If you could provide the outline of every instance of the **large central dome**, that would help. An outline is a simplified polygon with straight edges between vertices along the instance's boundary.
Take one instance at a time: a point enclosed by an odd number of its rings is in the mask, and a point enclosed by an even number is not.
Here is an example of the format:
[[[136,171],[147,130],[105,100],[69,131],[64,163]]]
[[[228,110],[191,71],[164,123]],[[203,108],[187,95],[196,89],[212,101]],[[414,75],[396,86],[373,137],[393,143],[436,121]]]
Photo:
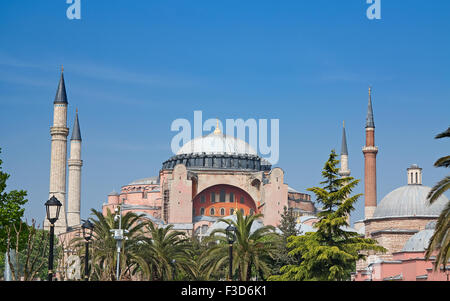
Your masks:
[[[163,169],[172,169],[178,164],[183,164],[189,169],[210,169],[233,170],[262,171],[271,170],[271,164],[266,160],[258,156],[256,150],[243,140],[227,135],[222,134],[217,126],[214,132],[208,135],[196,138],[183,145],[178,151],[176,155],[163,163]]]
[[[247,154],[250,155],[257,155],[257,153],[249,144],[242,140],[236,138],[232,136],[222,134],[220,131],[215,131],[208,135],[196,138],[188,142],[181,147],[177,153],[177,155],[188,154],[198,154],[202,153],[211,154],[218,154],[241,155]]]

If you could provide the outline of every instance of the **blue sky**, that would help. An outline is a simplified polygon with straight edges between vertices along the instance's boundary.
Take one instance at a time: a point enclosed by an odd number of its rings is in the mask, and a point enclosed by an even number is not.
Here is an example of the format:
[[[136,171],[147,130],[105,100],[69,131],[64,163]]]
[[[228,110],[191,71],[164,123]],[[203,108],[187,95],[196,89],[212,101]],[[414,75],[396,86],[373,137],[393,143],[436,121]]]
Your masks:
[[[67,5],[64,0],[43,1],[3,1],[0,5],[0,146],[2,150],[3,170],[11,174],[7,189],[27,189],[29,201],[26,207],[25,218],[42,220],[49,187],[50,137],[53,103],[62,63],[64,67],[69,106],[69,128],[73,124],[75,108],[78,108],[83,141],[82,218],[87,218],[91,208],[100,209],[108,193],[138,178],[158,175],[163,161],[171,156],[170,143],[175,133],[169,128],[175,118],[193,119],[193,110],[203,110],[203,118],[280,119],[280,159],[277,165],[284,169],[286,182],[300,192],[321,182],[321,170],[332,148],[339,152],[343,119],[346,123],[350,168],[354,177],[363,179],[364,126],[367,108],[367,91],[370,84],[373,88],[373,103],[376,128],[378,200],[395,188],[406,184],[406,168],[414,162],[423,167],[425,185],[431,186],[445,175],[446,171],[432,166],[436,159],[448,153],[448,141],[432,138],[449,126],[450,98],[450,1],[381,1],[381,20],[366,19],[366,0],[334,1],[330,0],[286,1],[169,1],[81,0],[82,20],[69,20],[66,16]],[[363,198],[360,198],[352,217],[352,222],[363,218]],[[354,192],[363,192],[362,182]]]

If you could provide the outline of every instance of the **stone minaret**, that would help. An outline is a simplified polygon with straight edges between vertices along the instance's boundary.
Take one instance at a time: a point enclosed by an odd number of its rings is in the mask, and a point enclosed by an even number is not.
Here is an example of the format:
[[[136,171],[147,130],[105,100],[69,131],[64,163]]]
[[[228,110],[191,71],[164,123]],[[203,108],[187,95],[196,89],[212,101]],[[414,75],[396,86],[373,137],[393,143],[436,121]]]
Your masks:
[[[68,105],[64,79],[63,70],[61,72],[61,76],[54,102],[53,125],[50,129],[51,139],[51,155],[50,180],[49,197],[54,195],[62,204],[59,218],[55,224],[55,234],[66,232],[67,226],[65,210],[66,192],[66,172],[67,150],[67,138],[69,130],[67,127],[67,109]],[[45,219],[44,226],[47,230],[49,227],[49,223],[47,219]]]
[[[348,168],[348,153],[346,137],[345,125],[345,121],[343,124],[343,133],[342,138],[341,155],[340,164],[339,175],[342,177],[346,177],[350,176],[350,171]]]
[[[82,142],[78,118],[78,112],[77,110],[74,125],[72,131],[71,141],[70,148],[70,158],[68,161],[69,172],[68,191],[68,203],[67,218],[68,226],[71,227],[81,224],[80,214],[81,194],[81,169],[83,162],[81,159],[81,146]]]
[[[346,137],[345,124],[345,122],[343,122],[343,132],[342,139],[341,154],[339,174],[342,177],[349,177],[351,172],[350,171],[348,167],[348,153]],[[350,224],[350,217],[348,214],[347,219],[347,223]]]
[[[366,144],[362,150],[364,155],[365,167],[364,187],[365,203],[365,219],[369,219],[372,217],[377,205],[376,177],[376,157],[378,149],[375,145],[374,137],[375,138],[374,133],[375,129],[372,106],[371,95],[371,89],[369,86],[369,93],[368,110],[365,129],[366,135]]]

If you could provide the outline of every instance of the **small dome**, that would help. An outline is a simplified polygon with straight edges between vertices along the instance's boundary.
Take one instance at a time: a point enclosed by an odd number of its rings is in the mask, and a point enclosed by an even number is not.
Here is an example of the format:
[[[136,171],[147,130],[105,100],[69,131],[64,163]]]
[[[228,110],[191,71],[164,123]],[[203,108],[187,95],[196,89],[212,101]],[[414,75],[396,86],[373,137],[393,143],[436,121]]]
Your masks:
[[[182,146],[177,153],[177,155],[186,154],[202,153],[211,154],[219,154],[240,155],[244,154],[257,155],[257,153],[249,144],[242,140],[229,135],[225,135],[220,132],[213,132],[211,134],[193,139]]]
[[[119,194],[114,190],[107,195],[109,196],[118,196]]]
[[[421,185],[407,185],[396,189],[386,195],[377,206],[373,216],[373,218],[402,217],[413,217],[417,216],[428,217],[438,217],[446,205],[448,200],[443,194],[430,206],[427,197],[428,194],[432,188]]]
[[[402,250],[404,252],[422,252],[426,250],[428,248],[429,242],[434,232],[434,228],[437,222],[433,221],[427,224],[424,230],[420,231],[412,236],[405,244]]]

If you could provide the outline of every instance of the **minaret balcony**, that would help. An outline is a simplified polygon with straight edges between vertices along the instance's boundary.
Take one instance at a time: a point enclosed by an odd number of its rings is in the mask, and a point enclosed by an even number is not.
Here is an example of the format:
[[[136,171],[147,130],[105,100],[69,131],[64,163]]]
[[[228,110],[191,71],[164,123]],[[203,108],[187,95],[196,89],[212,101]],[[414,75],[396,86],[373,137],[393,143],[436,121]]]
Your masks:
[[[374,146],[365,146],[362,148],[362,152],[365,153],[377,153],[378,151],[378,147]]]
[[[66,127],[51,127],[50,130],[50,134],[53,135],[63,135],[67,137],[69,132],[69,129]]]

